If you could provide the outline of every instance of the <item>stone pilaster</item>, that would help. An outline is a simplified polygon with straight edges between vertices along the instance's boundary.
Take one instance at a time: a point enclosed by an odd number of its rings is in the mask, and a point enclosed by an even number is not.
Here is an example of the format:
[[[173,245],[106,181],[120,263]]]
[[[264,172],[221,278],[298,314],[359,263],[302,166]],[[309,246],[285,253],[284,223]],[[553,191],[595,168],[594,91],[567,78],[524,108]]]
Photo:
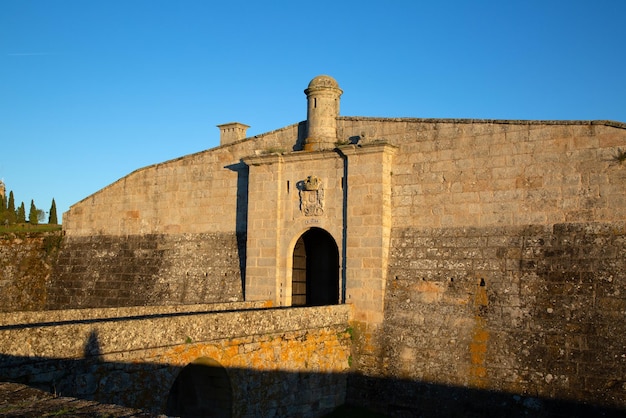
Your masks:
[[[347,157],[347,186],[348,190],[347,209],[347,257],[346,302],[355,304],[355,320],[375,326],[383,321],[384,299],[391,226],[391,167],[396,148],[385,143],[381,143],[360,147],[353,146],[341,148],[341,152]]]

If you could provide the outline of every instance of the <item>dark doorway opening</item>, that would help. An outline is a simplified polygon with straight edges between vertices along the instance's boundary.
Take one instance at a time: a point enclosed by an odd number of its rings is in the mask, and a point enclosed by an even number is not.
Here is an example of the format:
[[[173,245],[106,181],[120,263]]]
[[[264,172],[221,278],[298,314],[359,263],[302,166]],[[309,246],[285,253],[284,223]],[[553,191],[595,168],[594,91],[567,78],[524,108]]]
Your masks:
[[[210,358],[202,357],[182,369],[173,384],[168,397],[166,414],[170,416],[185,417],[209,417],[230,418],[232,414],[232,390],[229,377],[225,369],[216,361]]]
[[[299,238],[294,248],[293,257],[292,282],[292,306],[313,306],[337,304],[339,300],[339,253],[337,244],[329,233],[319,228],[311,228]]]

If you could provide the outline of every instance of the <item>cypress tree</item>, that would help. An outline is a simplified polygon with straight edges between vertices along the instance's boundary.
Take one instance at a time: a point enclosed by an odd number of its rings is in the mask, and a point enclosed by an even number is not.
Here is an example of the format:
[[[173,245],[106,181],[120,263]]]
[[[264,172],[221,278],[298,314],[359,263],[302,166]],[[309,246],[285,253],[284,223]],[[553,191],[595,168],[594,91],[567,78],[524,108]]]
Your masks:
[[[49,219],[48,223],[51,224],[58,224],[57,213],[56,206],[54,198],[53,197],[49,215]]]
[[[16,221],[16,213],[14,197],[13,191],[10,191],[9,196],[7,209],[6,218],[8,222],[6,223],[10,224],[14,224]]]
[[[38,214],[37,209],[34,203],[34,200],[31,200],[30,208],[29,213],[29,223],[32,225],[37,225],[38,223]]]
[[[26,221],[25,207],[24,202],[21,202],[21,204],[17,211],[16,216],[17,219],[16,220],[17,223],[25,223]]]

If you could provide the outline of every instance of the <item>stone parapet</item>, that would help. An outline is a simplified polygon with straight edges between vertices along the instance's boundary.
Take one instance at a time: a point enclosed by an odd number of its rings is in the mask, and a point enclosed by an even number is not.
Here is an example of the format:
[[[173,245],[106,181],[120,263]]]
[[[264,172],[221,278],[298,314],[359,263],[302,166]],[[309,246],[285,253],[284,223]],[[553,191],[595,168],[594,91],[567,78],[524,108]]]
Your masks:
[[[98,318],[99,314],[107,311],[92,310],[88,313],[68,311],[58,312],[54,322],[33,323],[42,313],[34,313],[18,318],[23,321],[0,325],[0,381],[27,381],[30,385],[65,395],[163,413],[171,406],[167,402],[174,394],[174,382],[190,364],[213,364],[223,369],[231,390],[233,416],[252,417],[277,415],[312,417],[328,413],[345,402],[346,375],[350,362],[350,305],[281,309],[247,309],[235,311],[203,311],[206,306],[191,308],[188,312],[172,309],[156,312],[154,308],[134,309],[126,316]]]

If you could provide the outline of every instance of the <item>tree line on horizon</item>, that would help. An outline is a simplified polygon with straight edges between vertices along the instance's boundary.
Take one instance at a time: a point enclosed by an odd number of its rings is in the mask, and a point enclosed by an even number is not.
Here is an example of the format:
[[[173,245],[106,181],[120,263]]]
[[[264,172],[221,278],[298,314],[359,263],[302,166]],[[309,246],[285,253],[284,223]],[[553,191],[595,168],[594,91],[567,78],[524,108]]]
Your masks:
[[[32,225],[37,225],[45,222],[46,212],[36,207],[33,200],[31,200],[29,213],[27,219],[24,202],[21,202],[21,205],[16,208],[13,191],[10,191],[8,197],[4,196],[0,193],[0,224],[5,226],[10,225],[28,223]],[[48,224],[58,224],[56,205],[54,198],[52,200],[51,207],[48,213]]]

